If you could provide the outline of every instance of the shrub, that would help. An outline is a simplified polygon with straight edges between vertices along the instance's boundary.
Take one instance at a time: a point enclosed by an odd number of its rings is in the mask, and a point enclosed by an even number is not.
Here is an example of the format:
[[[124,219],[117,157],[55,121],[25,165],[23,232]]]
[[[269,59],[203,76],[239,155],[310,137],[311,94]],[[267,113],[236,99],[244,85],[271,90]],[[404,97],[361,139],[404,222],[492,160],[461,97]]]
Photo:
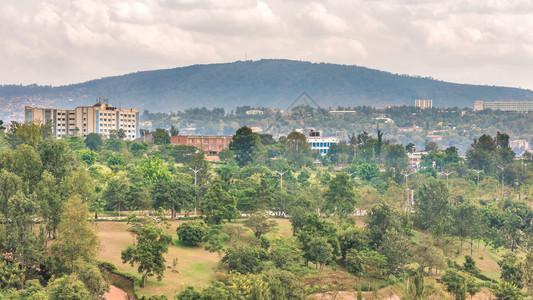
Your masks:
[[[187,245],[192,246],[198,246],[201,242],[207,233],[208,227],[203,220],[196,220],[192,221],[186,222],[177,227],[177,234],[180,241]]]

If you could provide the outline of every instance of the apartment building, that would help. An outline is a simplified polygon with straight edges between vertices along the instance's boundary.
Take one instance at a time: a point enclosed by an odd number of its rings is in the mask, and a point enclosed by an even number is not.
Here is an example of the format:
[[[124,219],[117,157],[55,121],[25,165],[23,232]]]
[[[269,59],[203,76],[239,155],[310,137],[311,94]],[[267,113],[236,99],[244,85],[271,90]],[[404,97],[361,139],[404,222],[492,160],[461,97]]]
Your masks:
[[[474,111],[478,111],[486,109],[498,110],[507,111],[511,111],[526,112],[533,111],[533,101],[490,101],[492,102],[484,101],[478,101],[480,100],[474,102]]]
[[[39,123],[51,122],[52,129],[57,138],[67,135],[77,135],[85,138],[89,133],[96,133],[100,134],[104,137],[108,137],[112,131],[118,132],[121,128],[125,134],[125,139],[133,140],[139,136],[139,112],[135,109],[120,109],[110,105],[106,99],[100,99],[92,106],[79,106],[72,110],[49,108],[25,107],[25,122],[31,121]]]
[[[215,155],[224,149],[229,147],[232,140],[232,136],[194,136],[190,135],[186,136],[180,135],[182,136],[171,136],[171,143],[174,145],[187,145],[194,146],[202,150],[209,155]]]
[[[417,107],[423,109],[432,108],[432,99],[415,99],[415,107]]]

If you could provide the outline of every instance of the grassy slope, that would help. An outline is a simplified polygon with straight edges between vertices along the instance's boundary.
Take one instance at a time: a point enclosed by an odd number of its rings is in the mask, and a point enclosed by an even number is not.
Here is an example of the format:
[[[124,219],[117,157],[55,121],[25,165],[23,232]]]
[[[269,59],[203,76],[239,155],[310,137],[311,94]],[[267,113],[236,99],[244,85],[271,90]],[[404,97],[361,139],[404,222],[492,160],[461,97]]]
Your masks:
[[[153,278],[149,279],[146,287],[140,290],[143,295],[157,295],[164,294],[172,297],[178,291],[188,285],[192,285],[200,287],[208,285],[213,278],[219,259],[218,254],[205,251],[202,247],[195,248],[175,246],[170,246],[169,251],[165,256],[168,266],[172,267],[172,262],[174,258],[178,257],[178,264],[177,269],[179,273],[172,272],[172,268],[167,268],[163,279],[160,283]],[[98,259],[111,262],[116,265],[119,270],[128,272],[140,278],[136,268],[126,264],[123,264],[120,257],[121,251],[133,242],[132,235],[126,231],[128,225],[123,222],[97,222],[98,235],[103,246]],[[291,235],[291,228],[289,220],[281,219],[277,219],[279,230],[277,233],[269,234],[271,239],[274,234]],[[176,238],[176,227],[184,221],[172,221],[170,228],[165,230]],[[246,240],[253,233],[249,232],[243,239]],[[237,223],[243,223],[240,219]]]
[[[206,252],[202,247],[195,248],[176,246],[169,246],[169,253],[165,255],[167,266],[172,266],[172,260],[178,256],[179,261],[177,267],[178,273],[171,272],[172,268],[168,268],[162,281],[158,282],[153,277],[149,280],[147,286],[140,291],[144,295],[164,294],[171,297],[187,285],[193,285],[201,288],[210,283],[214,276],[219,259],[218,254]],[[132,237],[126,230],[128,226],[125,222],[97,222],[99,236],[103,246],[98,259],[112,262],[122,271],[128,272],[140,278],[136,268],[122,263],[120,259],[120,252],[132,243]],[[473,256],[482,273],[498,281],[500,269],[497,263],[504,251],[496,251],[487,246],[474,244]],[[339,276],[350,282],[350,287],[356,287],[356,278],[342,271],[342,265],[338,271],[331,273],[331,269],[327,268],[321,273],[306,279],[306,285],[311,286],[315,285],[324,286],[330,286],[335,285],[339,287],[346,285],[332,280]],[[464,256],[470,253],[469,244],[465,243],[463,247],[463,251],[459,251],[459,243],[457,242],[449,248],[447,258],[454,259],[461,265],[464,261]],[[275,219],[278,223],[278,232],[268,234],[268,238],[272,238],[278,234],[290,236],[291,232],[290,221],[285,219]],[[380,291],[380,296],[402,295],[405,291],[404,284],[399,283],[391,288],[387,288]],[[254,240],[250,230],[240,239],[239,244],[245,244]],[[172,221],[170,227],[166,231],[175,237],[175,228],[184,221]],[[490,293],[484,288],[477,298],[481,299]],[[414,239],[423,238],[423,234],[417,233]],[[342,295],[350,298],[352,290],[347,288],[349,295]],[[435,279],[442,275],[442,269],[437,276],[431,276]],[[242,224],[242,220],[238,220],[235,224]]]

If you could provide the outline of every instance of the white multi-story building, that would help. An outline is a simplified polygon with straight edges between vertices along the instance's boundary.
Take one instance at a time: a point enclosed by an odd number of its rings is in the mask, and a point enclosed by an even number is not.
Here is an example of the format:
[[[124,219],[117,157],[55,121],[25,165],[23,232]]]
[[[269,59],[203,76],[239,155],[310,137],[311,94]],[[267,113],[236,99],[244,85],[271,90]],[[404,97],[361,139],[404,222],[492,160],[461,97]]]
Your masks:
[[[85,138],[89,133],[98,133],[107,138],[113,131],[117,132],[121,129],[124,131],[125,139],[133,140],[139,136],[139,112],[135,109],[119,109],[107,103],[107,100],[98,99],[97,103],[92,106],[79,106],[72,110],[48,108],[25,107],[25,122],[31,121],[40,123],[51,122],[53,133],[59,138],[66,135],[77,135]]]
[[[326,155],[329,151],[331,145],[339,143],[339,139],[336,137],[322,137],[320,136],[320,132],[312,130],[311,130],[307,138],[307,141],[311,147],[311,149],[318,152],[322,155]]]

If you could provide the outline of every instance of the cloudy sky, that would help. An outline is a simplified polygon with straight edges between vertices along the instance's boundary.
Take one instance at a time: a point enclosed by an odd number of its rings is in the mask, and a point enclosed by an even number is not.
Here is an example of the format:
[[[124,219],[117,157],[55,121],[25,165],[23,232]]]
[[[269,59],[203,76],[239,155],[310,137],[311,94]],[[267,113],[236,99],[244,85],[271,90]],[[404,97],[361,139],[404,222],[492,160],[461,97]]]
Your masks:
[[[249,59],[276,58],[358,65],[404,74],[427,76],[453,82],[511,86],[533,89],[533,1],[529,0],[387,0],[326,0],[322,1],[292,0],[149,0],[130,1],[109,0],[6,0],[0,7],[0,84],[43,84],[60,85],[137,71]]]

